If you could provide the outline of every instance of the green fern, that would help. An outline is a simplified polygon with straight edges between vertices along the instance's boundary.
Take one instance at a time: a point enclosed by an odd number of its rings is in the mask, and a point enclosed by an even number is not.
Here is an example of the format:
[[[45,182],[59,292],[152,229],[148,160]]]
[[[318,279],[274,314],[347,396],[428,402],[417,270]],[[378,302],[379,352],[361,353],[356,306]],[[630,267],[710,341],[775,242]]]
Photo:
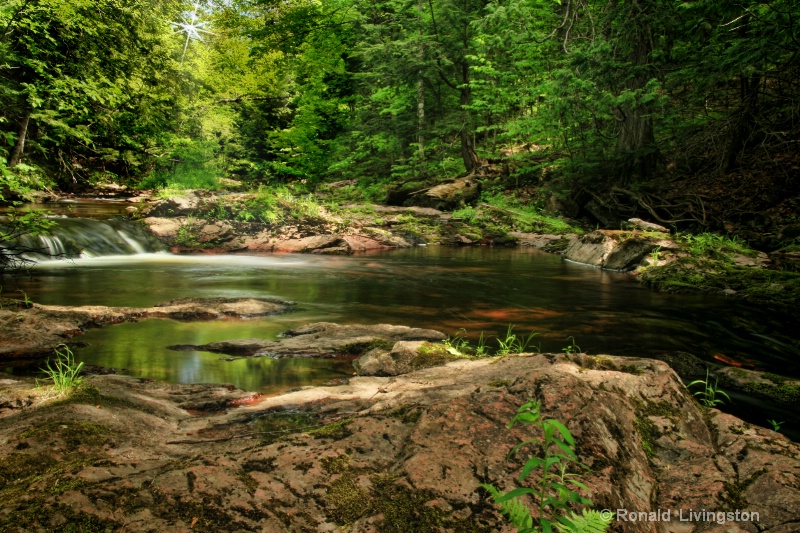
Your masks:
[[[518,533],[527,533],[536,531],[533,527],[533,520],[528,506],[518,497],[507,500],[498,502],[501,513],[508,517],[510,523],[517,528]],[[490,484],[482,484],[481,486],[490,493],[493,499],[497,502],[504,495]]]
[[[559,517],[559,522],[555,524],[556,528],[559,533],[606,533],[608,527],[613,520],[613,514],[608,512],[602,512],[592,509],[583,509],[582,514],[579,515],[573,511],[566,517]]]

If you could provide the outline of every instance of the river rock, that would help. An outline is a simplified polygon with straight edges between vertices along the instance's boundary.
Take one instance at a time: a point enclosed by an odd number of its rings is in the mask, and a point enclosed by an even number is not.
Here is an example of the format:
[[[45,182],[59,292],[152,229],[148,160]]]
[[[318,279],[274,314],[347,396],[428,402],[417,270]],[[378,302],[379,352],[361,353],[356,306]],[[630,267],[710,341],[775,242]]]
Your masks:
[[[669,239],[661,239],[643,235],[635,231],[607,230],[597,230],[580,237],[571,244],[563,254],[566,259],[611,270],[631,270],[637,267],[647,255],[657,248],[668,249],[679,249],[678,245]]]
[[[480,183],[472,177],[464,177],[429,188],[411,193],[405,201],[403,205],[410,206],[428,207],[437,209],[453,209],[466,204],[472,202],[478,198],[480,194]]]
[[[206,192],[191,190],[186,190],[180,195],[172,196],[144,209],[144,214],[149,217],[173,217],[194,215],[202,211],[204,205],[212,200],[213,196]]]
[[[490,483],[505,491],[518,486],[524,461],[541,453],[532,447],[509,459],[506,454],[521,441],[540,438],[539,430],[528,424],[505,426],[520,406],[533,397],[542,402],[542,415],[564,422],[575,439],[578,459],[591,468],[579,478],[591,489],[595,508],[647,513],[671,510],[669,522],[618,520],[612,527],[618,533],[794,533],[800,529],[800,446],[767,429],[751,426],[732,416],[698,406],[665,363],[643,359],[546,354],[455,362],[391,378],[357,377],[338,387],[312,387],[235,406],[241,395],[218,387],[208,390],[114,376],[91,377],[94,396],[78,396],[54,410],[45,404],[18,410],[17,416],[0,418],[0,529],[11,531],[57,530],[65,523],[91,524],[96,530],[155,531],[351,531],[366,532],[513,531],[479,484]],[[759,520],[719,523],[687,520],[690,510],[756,512]],[[200,416],[185,409],[194,393],[230,406],[212,416]],[[539,479],[536,469],[523,485],[535,486]]]
[[[307,253],[337,255],[348,255],[352,253],[349,243],[343,238],[337,235],[316,235],[307,237],[294,239],[289,239],[276,241],[271,251],[283,253]]]
[[[395,376],[408,373],[414,370],[435,366],[446,363],[451,358],[442,344],[432,344],[426,341],[399,341],[392,346],[391,350],[378,347],[369,351],[353,362],[353,364],[359,376]]]
[[[0,311],[0,360],[50,355],[58,344],[71,344],[73,338],[82,335],[86,329],[148,318],[163,318],[188,321],[197,320],[211,320],[229,317],[251,317],[271,315],[287,311],[294,303],[277,299],[261,298],[184,298],[161,303],[149,308],[90,306],[73,307],[65,306],[50,306],[34,304],[29,308],[21,305],[12,309],[7,304]]]
[[[665,227],[655,223],[645,221],[639,218],[631,218],[626,221],[634,228],[646,231],[652,231],[665,233],[669,233],[669,230]]]
[[[441,341],[447,337],[442,333],[434,330],[384,324],[372,325],[342,325],[324,322],[305,325],[283,333],[282,338],[276,341],[264,339],[240,339],[220,341],[201,345],[173,345],[168,348],[176,350],[195,350],[241,356],[280,358],[289,357],[305,357],[326,358],[354,356],[362,354],[375,347],[391,348],[397,341]]]
[[[729,360],[720,354],[715,357],[734,366],[725,365],[712,361],[706,361],[690,353],[681,351],[673,351],[658,355],[658,359],[665,362],[677,372],[680,377],[687,381],[705,380],[708,371],[712,384],[716,383],[721,390],[728,392],[738,392],[750,397],[757,398],[785,406],[796,406],[800,400],[800,380],[771,373],[741,367],[741,363],[734,360]],[[739,401],[746,400],[742,397]]]

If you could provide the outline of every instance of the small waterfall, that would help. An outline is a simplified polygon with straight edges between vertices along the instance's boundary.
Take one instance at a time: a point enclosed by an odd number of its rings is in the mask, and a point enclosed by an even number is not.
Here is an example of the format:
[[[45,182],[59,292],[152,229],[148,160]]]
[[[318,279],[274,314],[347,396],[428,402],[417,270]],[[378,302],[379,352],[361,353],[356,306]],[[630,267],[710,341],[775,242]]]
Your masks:
[[[56,224],[47,233],[38,236],[24,235],[13,243],[0,243],[0,246],[25,250],[24,257],[36,261],[70,258],[85,258],[101,256],[142,254],[164,251],[164,247],[154,238],[146,233],[140,225],[132,221],[121,219],[110,219],[104,220],[76,218],[64,218],[55,220]]]

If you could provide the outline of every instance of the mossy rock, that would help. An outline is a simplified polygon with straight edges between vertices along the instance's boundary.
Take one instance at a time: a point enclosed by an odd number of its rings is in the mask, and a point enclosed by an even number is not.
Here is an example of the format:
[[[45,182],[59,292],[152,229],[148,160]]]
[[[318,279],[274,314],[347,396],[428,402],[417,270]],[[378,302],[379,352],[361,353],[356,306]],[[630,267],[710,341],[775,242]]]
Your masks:
[[[723,261],[685,257],[672,262],[666,265],[649,268],[641,274],[641,280],[645,285],[662,292],[682,293],[697,292],[723,294],[723,291],[735,291],[736,295],[754,303],[773,304],[780,306],[796,315],[800,314],[797,304],[800,299],[800,273],[735,266]]]

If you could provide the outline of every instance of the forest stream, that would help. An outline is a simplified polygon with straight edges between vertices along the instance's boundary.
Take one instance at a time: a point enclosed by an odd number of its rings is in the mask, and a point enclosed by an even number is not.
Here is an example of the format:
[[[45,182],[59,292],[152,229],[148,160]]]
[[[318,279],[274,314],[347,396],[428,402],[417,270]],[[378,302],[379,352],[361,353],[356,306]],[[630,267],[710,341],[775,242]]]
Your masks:
[[[282,332],[307,323],[324,321],[345,324],[393,324],[436,329],[450,335],[463,335],[476,344],[482,331],[491,344],[512,325],[516,334],[537,333],[530,347],[554,354],[573,344],[585,353],[652,357],[665,352],[685,351],[712,362],[767,371],[791,377],[800,376],[800,347],[791,333],[797,324],[787,315],[723,296],[659,294],[644,288],[627,275],[571,263],[556,255],[522,247],[423,247],[349,256],[282,254],[248,255],[175,255],[159,250],[135,224],[118,219],[67,219],[60,233],[65,241],[49,238],[41,243],[52,250],[92,245],[79,259],[39,261],[31,278],[17,282],[32,300],[40,304],[71,305],[146,306],[181,297],[274,297],[298,302],[295,311],[265,318],[191,323],[154,319],[91,330],[79,338],[76,357],[84,363],[175,383],[229,383],[247,390],[275,393],[306,385],[317,385],[354,374],[348,360],[247,358],[227,361],[217,353],[169,351],[173,344],[202,344],[221,340],[255,337],[274,339]],[[797,416],[734,397],[736,414],[760,423],[771,414],[782,420]],[[3,371],[19,373],[37,369],[40,363],[7,363]]]

